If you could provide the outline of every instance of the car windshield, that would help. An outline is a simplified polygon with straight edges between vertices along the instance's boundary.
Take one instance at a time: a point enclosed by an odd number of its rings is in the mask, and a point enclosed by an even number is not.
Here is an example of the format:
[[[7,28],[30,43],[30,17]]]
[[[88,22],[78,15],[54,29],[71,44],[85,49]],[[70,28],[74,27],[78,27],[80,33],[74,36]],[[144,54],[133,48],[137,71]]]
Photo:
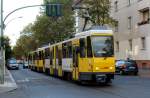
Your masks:
[[[125,61],[117,61],[116,63],[116,67],[117,65],[118,67],[124,65],[125,63]]]
[[[136,63],[134,62],[126,62],[125,64],[128,66],[136,66]]]
[[[15,60],[9,60],[9,63],[12,64],[16,64],[18,62]]]
[[[113,37],[111,36],[95,36],[91,37],[92,44],[94,56],[97,57],[112,57],[114,55],[113,44]]]

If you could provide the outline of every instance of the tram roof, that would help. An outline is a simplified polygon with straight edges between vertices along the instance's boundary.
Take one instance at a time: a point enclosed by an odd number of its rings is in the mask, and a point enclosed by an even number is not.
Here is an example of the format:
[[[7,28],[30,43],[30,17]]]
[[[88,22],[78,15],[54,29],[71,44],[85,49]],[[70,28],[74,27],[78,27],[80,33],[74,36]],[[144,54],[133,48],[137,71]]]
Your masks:
[[[82,32],[75,34],[75,37],[87,36],[97,34],[113,34],[113,31],[111,30],[87,30],[89,31]]]
[[[86,31],[75,34],[75,37],[64,41],[60,42],[50,45],[51,44],[46,45],[43,47],[38,48],[36,51],[40,51],[44,49],[49,48],[49,46],[53,46],[61,44],[67,42],[72,41],[74,39],[80,38],[92,35],[101,34],[113,34],[113,31],[109,29],[103,28],[98,28],[100,29],[96,28],[94,29],[93,29]]]
[[[49,44],[47,45],[46,45],[43,47],[38,48],[37,51],[40,51],[44,49],[49,48]]]

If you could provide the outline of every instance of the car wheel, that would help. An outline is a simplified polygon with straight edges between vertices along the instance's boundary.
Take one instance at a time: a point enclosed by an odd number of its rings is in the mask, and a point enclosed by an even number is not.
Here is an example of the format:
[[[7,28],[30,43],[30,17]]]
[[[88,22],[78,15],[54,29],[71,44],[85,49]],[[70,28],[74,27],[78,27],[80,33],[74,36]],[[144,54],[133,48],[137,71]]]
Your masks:
[[[119,75],[124,75],[124,73],[121,69],[119,73],[121,74]]]
[[[136,72],[133,74],[136,76],[139,74]]]

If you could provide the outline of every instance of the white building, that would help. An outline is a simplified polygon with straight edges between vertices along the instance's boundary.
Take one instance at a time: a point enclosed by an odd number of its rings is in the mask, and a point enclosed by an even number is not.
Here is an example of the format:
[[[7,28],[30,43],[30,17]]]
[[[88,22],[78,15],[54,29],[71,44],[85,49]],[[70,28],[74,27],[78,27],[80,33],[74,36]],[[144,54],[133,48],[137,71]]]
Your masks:
[[[115,44],[116,50],[115,48],[116,58],[119,59],[124,59],[131,58],[137,60],[139,66],[140,66],[143,68],[150,68],[150,43],[149,45],[150,39],[150,0],[111,0],[111,7],[112,5],[111,13],[112,17],[117,20],[118,24],[118,25],[115,29]]]

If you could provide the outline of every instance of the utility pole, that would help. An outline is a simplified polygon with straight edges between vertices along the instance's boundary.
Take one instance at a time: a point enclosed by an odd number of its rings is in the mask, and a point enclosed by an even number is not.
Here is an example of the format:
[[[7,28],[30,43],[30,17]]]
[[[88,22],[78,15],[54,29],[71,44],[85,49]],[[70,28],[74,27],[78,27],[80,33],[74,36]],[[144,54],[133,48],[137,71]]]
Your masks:
[[[4,28],[3,19],[3,0],[0,0],[0,38],[1,36],[0,43],[0,84],[4,84],[4,66],[5,68],[4,63],[4,53],[2,43],[2,41],[3,37],[2,39],[3,35],[3,26]]]

